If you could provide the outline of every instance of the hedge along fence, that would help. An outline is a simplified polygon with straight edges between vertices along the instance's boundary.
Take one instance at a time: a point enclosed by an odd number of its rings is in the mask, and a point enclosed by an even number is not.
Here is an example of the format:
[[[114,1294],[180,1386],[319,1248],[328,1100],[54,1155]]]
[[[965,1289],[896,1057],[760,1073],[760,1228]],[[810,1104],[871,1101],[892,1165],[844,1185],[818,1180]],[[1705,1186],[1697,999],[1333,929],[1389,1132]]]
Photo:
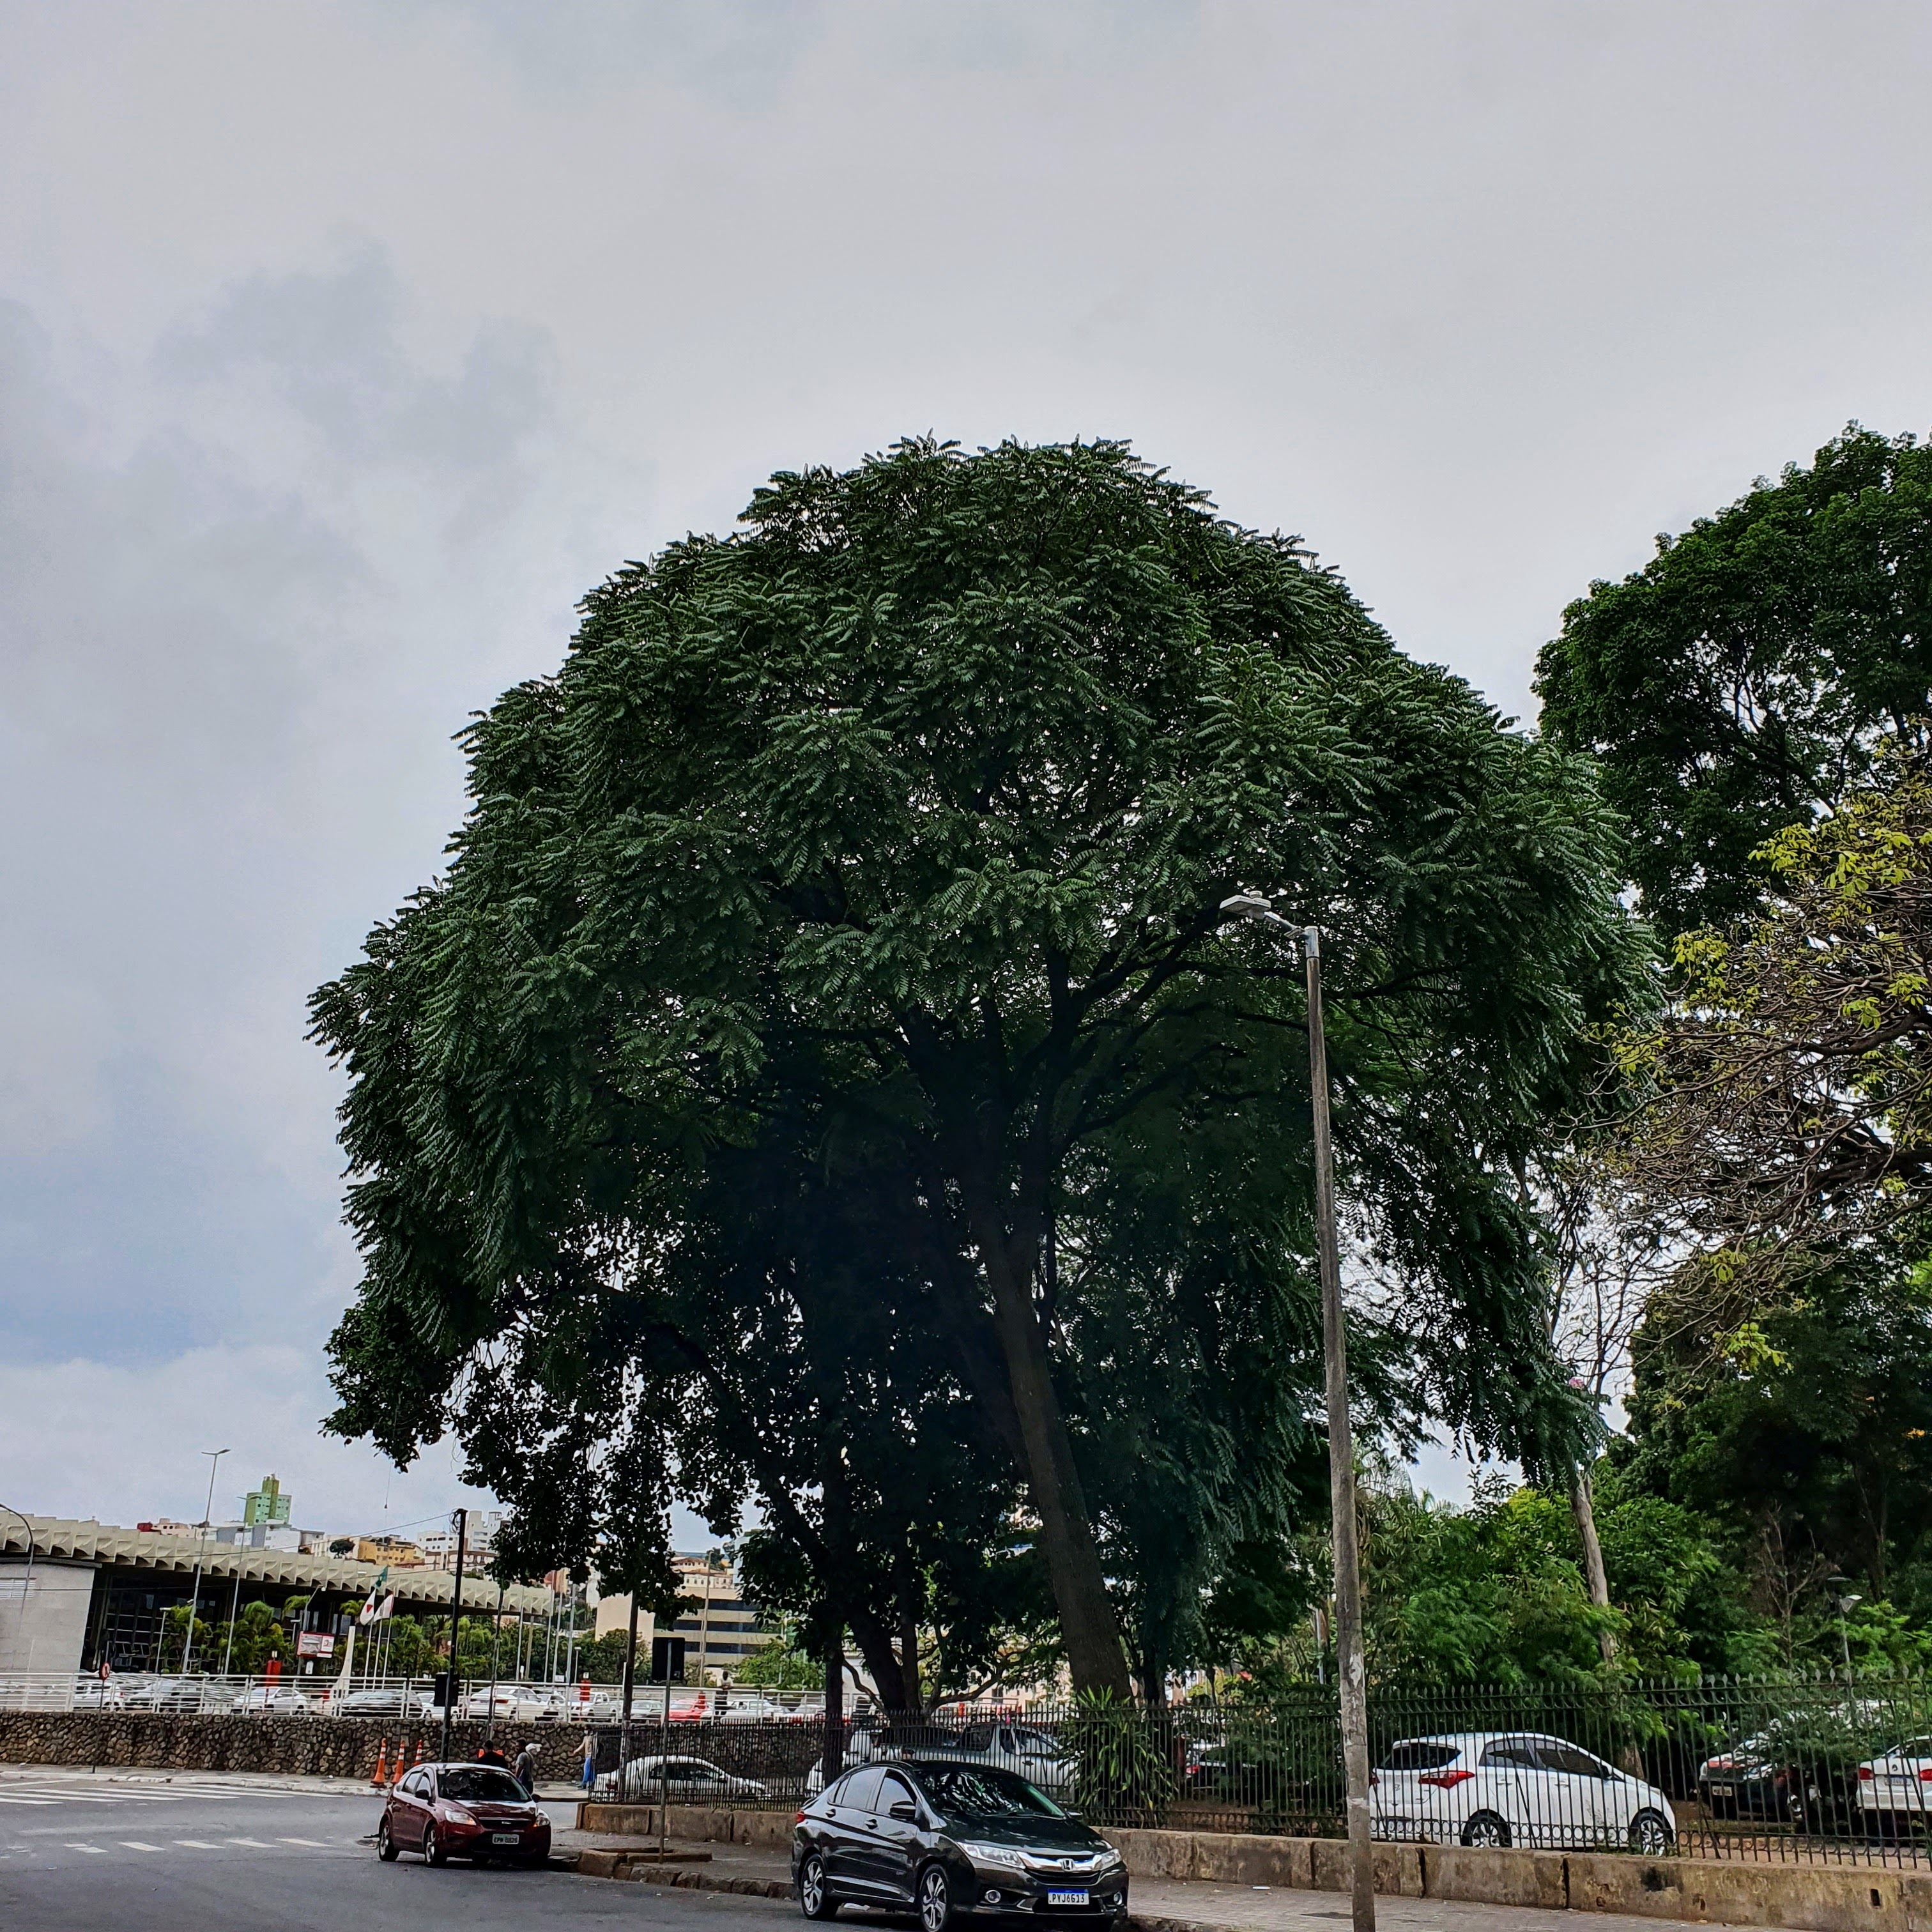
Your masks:
[[[0,1713],[0,1762],[323,1775],[361,1779],[371,1777],[380,1750],[392,1766],[399,1750],[412,1762],[418,1749],[425,1760],[436,1756],[442,1744],[440,1721],[253,1714],[242,1716],[111,1712],[105,1713]],[[515,1723],[462,1720],[452,1725],[452,1755],[472,1760],[488,1736],[512,1760],[527,1739],[538,1746],[540,1781],[578,1783],[582,1726],[558,1723]]]

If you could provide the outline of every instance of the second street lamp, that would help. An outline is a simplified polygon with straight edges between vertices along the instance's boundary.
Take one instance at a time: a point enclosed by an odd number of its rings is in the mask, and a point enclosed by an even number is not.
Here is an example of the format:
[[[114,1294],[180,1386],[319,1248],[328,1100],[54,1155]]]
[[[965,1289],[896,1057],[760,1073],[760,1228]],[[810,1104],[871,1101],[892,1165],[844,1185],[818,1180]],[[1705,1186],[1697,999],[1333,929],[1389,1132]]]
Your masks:
[[[1301,930],[1305,959],[1315,1166],[1315,1201],[1322,1311],[1326,1407],[1329,1445],[1338,1676],[1354,1932],[1374,1932],[1376,1920],[1370,1825],[1365,1673],[1352,1427],[1348,1402],[1346,1355],[1334,1192],[1318,929],[1311,926]],[[1243,892],[1222,902],[1222,913],[1288,932],[1295,931],[1259,894]]]

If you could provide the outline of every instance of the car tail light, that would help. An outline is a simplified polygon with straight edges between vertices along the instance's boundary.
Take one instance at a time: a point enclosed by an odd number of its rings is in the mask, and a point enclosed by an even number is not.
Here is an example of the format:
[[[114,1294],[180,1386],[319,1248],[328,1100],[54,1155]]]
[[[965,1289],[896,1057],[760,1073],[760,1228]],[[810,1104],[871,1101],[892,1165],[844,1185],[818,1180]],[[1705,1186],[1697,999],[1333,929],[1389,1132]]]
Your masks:
[[[794,1825],[801,1823],[804,1821],[806,1814],[801,1809],[796,1812],[794,1818]]]
[[[1932,1766],[1922,1766],[1917,1774],[1920,1780],[1924,1782],[1932,1783]]]
[[[1455,1769],[1424,1774],[1418,1779],[1420,1784],[1448,1790],[1473,1778],[1475,1773],[1468,1769]]]
[[[1378,1787],[1379,1780],[1378,1772],[1372,1769],[1370,1774],[1369,1784],[1372,1789]]]
[[[1876,1775],[1872,1767],[1861,1765],[1858,1768],[1858,1775],[1861,1780],[1872,1780]]]

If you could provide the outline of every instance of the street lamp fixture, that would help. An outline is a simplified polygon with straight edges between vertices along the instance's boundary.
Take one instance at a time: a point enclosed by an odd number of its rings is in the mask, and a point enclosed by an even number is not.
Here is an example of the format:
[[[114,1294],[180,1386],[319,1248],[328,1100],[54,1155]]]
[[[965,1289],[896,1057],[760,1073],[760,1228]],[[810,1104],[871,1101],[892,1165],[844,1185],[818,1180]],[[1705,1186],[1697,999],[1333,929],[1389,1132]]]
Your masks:
[[[1369,1796],[1370,1778],[1360,1588],[1352,1429],[1348,1409],[1345,1330],[1340,1291],[1320,966],[1319,928],[1310,925],[1300,929],[1305,961],[1314,1147],[1316,1204],[1322,1312],[1335,1594],[1335,1621],[1354,1932],[1374,1932],[1376,1920]],[[1222,914],[1286,932],[1295,930],[1263,895],[1242,891],[1220,902]]]
[[[220,1459],[230,1451],[226,1448],[215,1450],[200,1452],[212,1460],[208,1495],[202,1520],[186,1633],[181,1675],[188,1676],[193,1651],[195,1622],[199,1604],[199,1593],[208,1535],[212,1523],[212,1496]]]

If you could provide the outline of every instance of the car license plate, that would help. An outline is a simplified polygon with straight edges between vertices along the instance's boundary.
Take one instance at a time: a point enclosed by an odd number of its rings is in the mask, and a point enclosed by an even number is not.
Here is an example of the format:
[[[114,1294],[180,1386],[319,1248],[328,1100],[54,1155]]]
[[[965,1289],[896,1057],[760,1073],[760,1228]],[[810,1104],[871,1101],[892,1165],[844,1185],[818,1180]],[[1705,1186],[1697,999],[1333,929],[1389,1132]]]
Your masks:
[[[1735,1796],[1735,1787],[1730,1784],[1712,1784],[1709,1788],[1712,1796],[1718,1798],[1729,1798]]]
[[[1050,1889],[1046,1895],[1048,1906],[1085,1906],[1090,1903],[1090,1893],[1086,1888],[1076,1889]]]
[[[519,1843],[520,1834],[516,1832],[498,1832],[492,1834],[492,1843],[497,1844],[514,1844]]]

